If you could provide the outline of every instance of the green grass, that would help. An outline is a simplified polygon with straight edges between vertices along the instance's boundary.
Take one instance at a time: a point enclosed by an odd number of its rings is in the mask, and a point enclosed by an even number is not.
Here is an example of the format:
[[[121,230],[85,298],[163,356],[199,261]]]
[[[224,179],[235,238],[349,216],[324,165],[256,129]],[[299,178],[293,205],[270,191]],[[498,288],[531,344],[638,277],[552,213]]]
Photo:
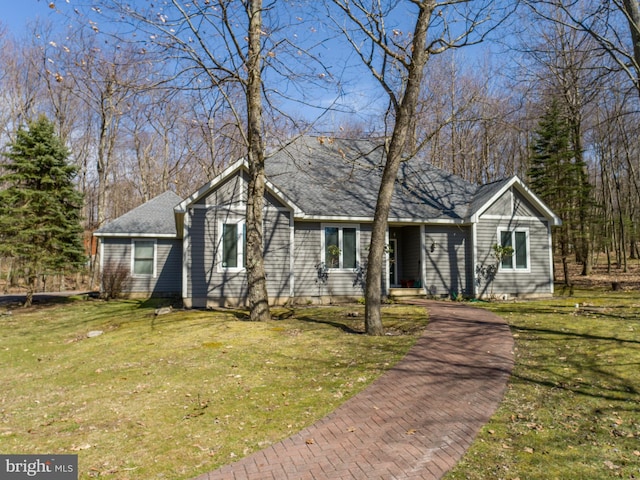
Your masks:
[[[640,292],[605,292],[592,290],[578,292],[572,297],[557,297],[551,300],[519,303],[488,303],[483,306],[504,317],[510,325],[516,341],[516,365],[504,400],[489,424],[483,429],[461,462],[447,475],[447,479],[586,479],[640,478]]]
[[[0,452],[26,454],[78,453],[80,478],[131,479],[187,479],[230,462],[288,436],[319,419],[366,386],[405,355],[426,323],[426,312],[422,307],[386,306],[382,316],[388,331],[396,335],[373,337],[362,335],[362,306],[274,310],[280,319],[264,323],[243,322],[244,313],[228,311],[176,311],[155,318],[153,303],[133,301],[106,302],[80,299],[57,305],[27,309],[16,309],[8,316],[0,306],[0,364],[2,368],[0,395]],[[87,333],[98,329],[104,334],[88,339]]]
[[[258,324],[244,321],[244,312],[178,311],[154,318],[154,304],[135,302],[78,301],[30,310],[17,309],[5,316],[0,306],[0,453],[78,453],[81,478],[132,479],[188,479],[264,447],[307,426],[362,389],[402,357],[426,322],[424,309],[404,306],[384,307],[384,324],[393,335],[379,338],[362,335],[362,306],[275,310],[279,320]],[[579,479],[640,478],[640,293],[591,291],[544,301],[477,304],[506,318],[516,339],[516,366],[501,406],[448,479]],[[86,338],[91,330],[105,331],[100,337]]]

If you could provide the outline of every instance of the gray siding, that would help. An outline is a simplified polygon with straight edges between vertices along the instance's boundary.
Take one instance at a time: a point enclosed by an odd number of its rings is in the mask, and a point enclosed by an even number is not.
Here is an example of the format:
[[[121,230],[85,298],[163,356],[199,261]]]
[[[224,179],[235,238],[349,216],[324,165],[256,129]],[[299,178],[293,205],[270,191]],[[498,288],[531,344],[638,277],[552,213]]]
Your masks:
[[[300,300],[313,299],[320,301],[330,301],[332,297],[338,297],[359,298],[363,296],[363,283],[358,271],[351,269],[329,269],[326,283],[319,282],[317,266],[321,263],[322,253],[321,249],[322,241],[321,237],[323,232],[321,223],[315,222],[296,222],[294,238],[295,249],[294,251],[295,297]],[[371,235],[371,225],[360,225],[359,249],[360,253],[360,263],[365,264],[368,252],[368,247]]]
[[[520,295],[538,296],[553,294],[552,269],[550,258],[550,236],[548,222],[540,217],[540,213],[515,189],[510,189],[481,216],[476,232],[477,238],[476,279],[479,296]],[[527,231],[529,240],[529,268],[525,270],[498,270],[493,281],[477,273],[497,264],[492,246],[499,243],[498,229]],[[498,208],[503,207],[503,212]]]
[[[101,239],[103,246],[102,251],[103,255],[102,262],[104,272],[114,268],[122,268],[129,272],[130,277],[127,283],[125,292],[144,295],[180,295],[182,287],[182,275],[181,271],[182,257],[182,241],[175,239],[156,239],[156,276],[133,276],[131,272],[132,238],[113,238],[105,237]],[[146,238],[142,238],[139,240],[153,240]]]
[[[181,294],[182,286],[182,240],[162,239],[157,240],[157,278],[152,290],[152,294]]]
[[[246,192],[247,174],[243,171],[240,175],[234,175],[198,201],[197,204],[201,205],[214,206],[218,208],[223,207],[228,207],[234,205],[246,203]]]
[[[187,218],[188,240],[185,256],[187,260],[187,289],[185,301],[186,306],[203,308],[212,305],[222,306],[241,303],[246,296],[247,290],[246,275],[244,271],[223,269],[219,264],[220,232],[220,223],[233,223],[245,217],[245,209],[243,205],[245,194],[243,176],[235,175],[197,202],[197,208],[188,209]]]
[[[512,190],[510,189],[503,195],[499,198],[485,211],[484,215],[507,215],[511,213],[512,209]]]
[[[290,252],[291,246],[290,235],[291,231],[290,226],[290,212],[271,207],[264,211],[264,253],[265,269],[267,277],[267,286],[269,298],[276,303],[284,303],[290,298],[290,284],[291,280],[290,265]]]
[[[497,233],[499,228],[525,230],[529,231],[529,271],[510,270],[498,271],[493,283],[479,279],[478,290],[479,296],[502,295],[547,295],[553,293],[553,287],[550,260],[549,231],[547,221],[532,217],[515,219],[507,218],[503,220],[497,219],[482,219],[477,228],[477,264],[484,267],[497,264],[493,254],[493,245],[499,242]]]
[[[294,233],[294,261],[295,297],[308,297],[321,296],[324,287],[317,282],[318,278],[316,266],[321,263],[321,230],[320,223],[312,222],[306,223],[296,222]]]
[[[541,217],[542,214],[517,190],[512,188],[507,191],[498,199],[484,212],[483,216],[504,216],[509,215],[527,217]]]
[[[245,219],[246,211],[244,205],[246,176],[244,173],[233,177],[203,198],[188,213],[188,246],[186,250],[187,265],[187,293],[184,304],[193,307],[242,305],[246,302],[248,290],[246,271],[242,269],[225,269],[220,264],[221,233],[220,226],[224,223],[235,223]],[[272,301],[282,303],[289,299],[290,285],[290,215],[272,195],[266,195],[263,225],[268,294]]]
[[[472,243],[470,226],[443,226],[427,225],[425,229],[425,290],[432,295],[457,295],[462,294],[473,295],[473,268],[471,264],[472,252]]]
[[[240,208],[235,210],[211,208],[211,209],[196,208],[191,210],[188,214],[189,229],[188,244],[186,255],[188,259],[187,274],[188,281],[186,302],[188,306],[199,307],[205,307],[209,305],[209,299],[215,299],[215,304],[224,306],[227,302],[234,303],[246,296],[247,289],[246,275],[244,271],[234,271],[222,268],[218,265],[219,259],[220,237],[219,224],[235,220],[244,216],[244,210]]]
[[[101,258],[103,272],[114,269],[125,269],[130,273],[131,257],[131,238],[116,238],[102,237],[101,239],[102,249],[102,260]]]
[[[518,192],[514,190],[514,215],[519,216],[535,217],[542,216],[531,203],[527,200]]]
[[[273,194],[268,191],[265,192],[265,196],[266,206],[267,204],[270,208],[274,208],[283,209],[287,207],[279,201]]]

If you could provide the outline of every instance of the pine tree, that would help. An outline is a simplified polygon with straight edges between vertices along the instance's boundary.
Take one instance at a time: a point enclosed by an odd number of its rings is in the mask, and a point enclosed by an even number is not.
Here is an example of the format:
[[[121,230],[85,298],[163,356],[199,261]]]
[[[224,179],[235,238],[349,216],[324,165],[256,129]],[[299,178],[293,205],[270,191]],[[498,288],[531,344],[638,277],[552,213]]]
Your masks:
[[[568,264],[568,260],[572,247],[582,247],[581,240],[591,203],[589,196],[590,190],[582,154],[576,146],[576,140],[573,135],[574,129],[567,117],[563,113],[557,100],[553,99],[535,131],[528,174],[530,186],[552,210],[562,218],[563,224],[557,232],[556,243],[562,259],[564,274],[564,281],[567,286],[571,285]]]
[[[558,102],[554,99],[538,125],[538,127],[534,133],[533,154],[530,159],[529,169],[528,173],[531,187],[551,208],[559,208],[562,204],[562,196],[566,191],[565,185],[568,181],[566,165],[570,164],[574,154],[570,147],[570,134],[568,125],[562,119]]]
[[[70,152],[55,133],[53,124],[46,117],[42,116],[37,120],[29,123],[26,129],[21,127],[2,160],[2,173],[0,177],[0,255],[11,258],[19,267],[19,274],[25,280],[27,291],[26,307],[31,305],[38,276],[53,273],[62,273],[81,267],[86,260],[82,239],[81,210],[83,198],[73,183],[78,169],[67,162]]]

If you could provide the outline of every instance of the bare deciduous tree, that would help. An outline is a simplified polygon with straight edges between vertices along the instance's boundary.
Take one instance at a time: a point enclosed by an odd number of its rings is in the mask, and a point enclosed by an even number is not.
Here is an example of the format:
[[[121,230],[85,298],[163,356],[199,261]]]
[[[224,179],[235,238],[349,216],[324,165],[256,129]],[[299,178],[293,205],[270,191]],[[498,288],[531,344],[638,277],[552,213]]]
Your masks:
[[[620,70],[626,74],[640,96],[640,2],[636,0],[615,0],[596,2],[589,0],[526,0],[525,2],[540,16],[552,21],[560,21],[571,28],[578,29],[585,32],[592,37],[602,50],[610,56]],[[566,16],[560,18],[552,13],[558,9],[562,10]]]
[[[66,47],[65,51],[69,57],[66,71],[62,73],[72,91],[81,101],[91,115],[88,124],[94,127],[92,135],[95,140],[95,165],[97,177],[97,204],[96,227],[102,226],[108,217],[109,207],[108,190],[121,135],[122,120],[129,112],[136,95],[141,91],[148,88],[151,66],[148,61],[137,52],[125,45],[100,44],[96,39],[79,32],[76,36],[68,42],[74,47]]]
[[[285,37],[277,38],[276,14],[268,26],[263,20],[264,14],[276,9],[276,1],[264,6],[262,0],[216,0],[209,2],[185,2],[170,0],[161,5],[132,6],[127,2],[112,0],[101,4],[102,11],[108,10],[121,14],[117,36],[122,39],[125,21],[134,26],[135,36],[126,38],[146,51],[150,48],[165,52],[164,67],[166,72],[174,72],[174,78],[166,80],[176,88],[192,92],[204,101],[203,111],[224,113],[219,118],[226,118],[228,127],[219,129],[240,144],[250,166],[246,205],[246,266],[248,285],[248,298],[252,320],[270,320],[263,255],[263,208],[265,188],[264,168],[265,156],[265,121],[263,117],[265,94],[263,71],[268,65],[267,58],[273,64],[278,63],[278,53],[293,43]],[[207,116],[207,122],[199,124],[205,134],[201,137],[212,152],[215,147],[209,131],[212,116]]]
[[[499,78],[497,66],[490,65],[486,59],[473,59],[454,50],[432,58],[425,74],[425,87],[422,92],[416,113],[415,132],[415,145],[425,145],[420,157],[427,159],[433,165],[452,172],[473,183],[490,182],[507,176],[526,172],[526,155],[522,155],[522,120],[518,114],[523,111],[517,90],[502,88],[506,78]]]
[[[477,42],[495,21],[490,15],[500,8],[492,2],[471,2],[459,0],[438,1],[434,0],[413,0],[398,2],[392,1],[334,0],[332,4],[337,6],[342,15],[330,15],[360,59],[388,97],[390,107],[388,113],[390,135],[373,222],[372,235],[368,259],[365,298],[365,328],[369,335],[382,335],[384,331],[380,314],[383,259],[386,247],[386,235],[390,205],[396,178],[401,163],[415,155],[416,151],[412,148],[416,109],[423,86],[424,71],[430,56]],[[404,32],[406,17],[416,19],[408,32]],[[342,21],[343,16],[347,18],[347,23]]]
[[[578,204],[562,205],[562,209],[570,206],[571,212],[565,212],[565,228],[570,230],[557,237],[570,245],[559,249],[572,252],[583,266],[582,275],[589,275],[596,254],[604,250],[611,265],[611,251],[621,264],[626,262],[627,244],[634,251],[637,223],[635,209],[637,194],[634,184],[638,167],[637,156],[629,155],[631,144],[626,141],[636,130],[635,121],[639,95],[637,79],[638,64],[634,49],[637,37],[637,23],[633,20],[638,1],[580,2],[532,1],[527,2],[533,15],[529,24],[535,24],[535,32],[524,33],[522,42],[525,55],[534,61],[531,68],[524,71],[534,72],[534,79],[529,79],[536,89],[540,98],[554,96],[561,101],[565,118],[572,126],[572,139],[577,163],[584,165],[580,172],[582,185],[589,183],[595,187],[592,194],[588,191],[585,196],[589,201]],[[540,37],[539,41],[530,41],[536,34]],[[589,216],[598,214],[597,220]],[[588,172],[588,160],[592,166]],[[634,88],[629,87],[629,78]],[[630,200],[620,202],[623,197]]]
[[[1,103],[0,118],[2,133],[5,137],[5,144],[7,139],[13,140],[18,128],[25,125],[37,116],[42,94],[42,85],[41,64],[42,56],[37,47],[30,43],[6,36],[1,39],[0,60],[2,64],[2,81],[3,87],[0,92]]]

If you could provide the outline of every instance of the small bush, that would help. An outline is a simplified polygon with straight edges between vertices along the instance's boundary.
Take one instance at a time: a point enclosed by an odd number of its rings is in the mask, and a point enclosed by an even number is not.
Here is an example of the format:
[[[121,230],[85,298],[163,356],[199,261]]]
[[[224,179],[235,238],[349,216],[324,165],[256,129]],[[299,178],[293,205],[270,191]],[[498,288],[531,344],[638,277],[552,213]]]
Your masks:
[[[121,264],[109,265],[104,268],[101,277],[101,297],[107,300],[119,298],[126,287],[130,279],[130,273],[128,268]]]

